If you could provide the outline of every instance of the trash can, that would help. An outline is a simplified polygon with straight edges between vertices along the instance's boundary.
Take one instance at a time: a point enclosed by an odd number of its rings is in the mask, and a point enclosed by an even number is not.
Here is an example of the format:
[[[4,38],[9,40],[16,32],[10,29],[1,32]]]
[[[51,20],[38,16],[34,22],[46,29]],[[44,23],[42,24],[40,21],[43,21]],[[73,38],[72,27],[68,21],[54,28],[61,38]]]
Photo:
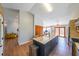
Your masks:
[[[29,45],[29,51],[30,51],[29,55],[32,56],[37,56],[38,54],[38,52],[39,46],[35,45],[31,45],[30,47]]]

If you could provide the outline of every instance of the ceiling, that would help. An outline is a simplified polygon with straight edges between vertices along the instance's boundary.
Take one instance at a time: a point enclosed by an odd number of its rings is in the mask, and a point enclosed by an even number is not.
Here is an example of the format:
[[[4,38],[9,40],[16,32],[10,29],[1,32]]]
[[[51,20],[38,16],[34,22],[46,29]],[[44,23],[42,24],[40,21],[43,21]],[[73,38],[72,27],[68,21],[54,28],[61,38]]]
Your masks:
[[[6,8],[9,8],[19,10],[29,11],[35,4],[33,3],[2,3],[2,6]]]
[[[17,3],[19,4],[15,3],[6,3],[4,4],[5,3],[1,4],[4,6],[2,7],[9,8],[19,10],[29,11],[30,12],[37,16],[39,19],[43,19],[44,23],[47,22],[45,23],[50,22],[55,22],[53,23],[57,22],[55,23],[59,22],[64,24],[64,23],[68,24],[69,20],[75,18],[77,18],[79,15],[79,4],[77,3],[51,3],[51,5],[53,9],[53,11],[52,12],[48,12],[43,5],[44,4],[38,3]]]

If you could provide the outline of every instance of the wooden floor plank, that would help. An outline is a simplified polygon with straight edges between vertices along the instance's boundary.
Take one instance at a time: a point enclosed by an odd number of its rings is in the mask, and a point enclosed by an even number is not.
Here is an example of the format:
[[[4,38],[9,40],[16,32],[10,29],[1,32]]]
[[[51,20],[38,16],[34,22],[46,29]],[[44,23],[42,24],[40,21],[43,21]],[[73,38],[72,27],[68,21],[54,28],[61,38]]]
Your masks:
[[[4,47],[3,51],[4,49],[3,54],[5,56],[28,56],[29,54],[29,45],[27,43],[20,46],[19,47],[17,39],[9,39],[11,40],[6,40],[4,41],[5,45],[4,43]]]
[[[58,42],[58,44],[55,48],[50,54],[50,56],[71,56],[72,55],[71,46],[69,46],[66,38],[59,37]]]

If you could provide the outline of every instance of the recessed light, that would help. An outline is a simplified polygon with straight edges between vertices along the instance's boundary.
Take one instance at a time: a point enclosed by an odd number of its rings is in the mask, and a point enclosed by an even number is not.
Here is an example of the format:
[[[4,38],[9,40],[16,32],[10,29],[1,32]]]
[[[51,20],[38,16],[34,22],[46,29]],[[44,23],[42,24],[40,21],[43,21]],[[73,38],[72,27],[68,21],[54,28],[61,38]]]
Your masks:
[[[48,3],[43,3],[44,7],[49,11],[47,12],[51,12],[53,10],[52,6]]]

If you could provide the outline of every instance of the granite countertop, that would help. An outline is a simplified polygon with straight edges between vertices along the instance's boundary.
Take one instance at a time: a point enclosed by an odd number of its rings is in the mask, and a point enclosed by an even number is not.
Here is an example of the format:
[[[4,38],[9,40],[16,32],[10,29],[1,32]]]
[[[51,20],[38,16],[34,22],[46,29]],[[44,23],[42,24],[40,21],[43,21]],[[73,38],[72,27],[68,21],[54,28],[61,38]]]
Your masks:
[[[45,44],[54,38],[56,36],[49,36],[51,37],[47,36],[39,36],[41,37],[34,38],[32,39],[39,42],[43,44]]]

